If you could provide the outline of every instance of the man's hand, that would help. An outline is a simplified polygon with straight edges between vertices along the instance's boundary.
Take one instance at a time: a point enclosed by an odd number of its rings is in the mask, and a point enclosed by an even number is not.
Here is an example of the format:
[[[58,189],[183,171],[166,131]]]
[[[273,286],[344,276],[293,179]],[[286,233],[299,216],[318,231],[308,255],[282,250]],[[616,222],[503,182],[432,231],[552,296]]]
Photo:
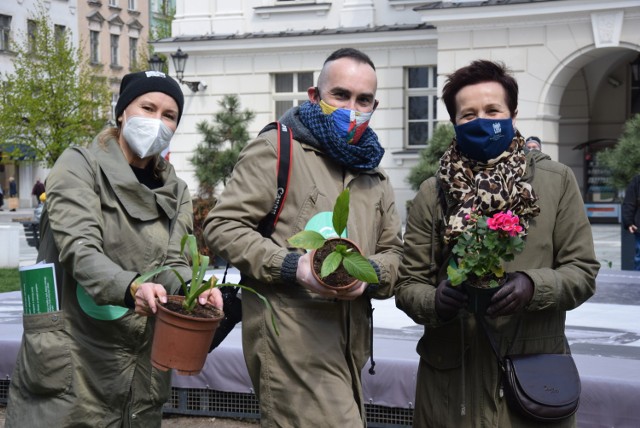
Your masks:
[[[312,292],[325,297],[338,297],[338,293],[336,290],[332,290],[325,287],[316,280],[311,271],[312,268],[311,253],[307,253],[299,258],[296,274],[296,281],[302,286]]]
[[[509,279],[494,295],[491,300],[491,303],[487,310],[487,315],[494,317],[510,315],[522,311],[530,301],[533,295],[534,288],[532,280],[526,274],[519,272],[509,273]]]
[[[318,294],[324,297],[340,299],[341,300],[353,300],[362,295],[367,288],[367,284],[361,281],[357,281],[352,287],[342,290],[334,290],[326,287],[318,282],[311,271],[312,268],[311,253],[307,253],[299,258],[296,274],[296,281],[311,292]]]
[[[468,298],[465,292],[462,291],[460,287],[452,287],[450,280],[442,280],[439,284],[436,290],[435,301],[435,310],[440,319],[444,321],[449,321],[457,315],[460,309],[462,309],[466,306]]]
[[[636,225],[631,225],[628,227],[628,231],[632,234],[635,234],[637,232],[638,228]]]

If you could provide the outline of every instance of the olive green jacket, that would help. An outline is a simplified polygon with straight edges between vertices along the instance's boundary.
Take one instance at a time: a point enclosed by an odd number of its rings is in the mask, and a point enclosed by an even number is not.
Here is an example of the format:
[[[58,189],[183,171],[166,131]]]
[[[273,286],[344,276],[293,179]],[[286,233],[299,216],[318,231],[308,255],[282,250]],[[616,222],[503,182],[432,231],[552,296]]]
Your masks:
[[[277,131],[263,133],[243,150],[223,193],[206,220],[205,236],[213,252],[228,260],[239,269],[245,282],[264,294],[273,306],[280,336],[276,337],[271,326],[270,315],[262,303],[250,293],[243,293],[243,348],[250,375],[260,401],[261,426],[294,427],[326,426],[331,427],[352,427],[365,425],[360,373],[369,355],[370,334],[369,300],[365,295],[350,302],[324,298],[310,292],[296,283],[283,283],[281,276],[282,263],[288,253],[303,250],[288,248],[287,239],[303,229],[315,214],[332,210],[337,197],[346,187],[350,189],[350,214],[347,227],[348,237],[356,242],[368,258],[376,263],[379,269],[380,288],[374,295],[383,298],[391,296],[401,255],[401,224],[396,210],[393,190],[385,173],[380,169],[357,173],[341,167],[310,145],[294,141],[288,192],[276,229],[271,238],[263,238],[256,230],[259,222],[272,208],[276,194]]]
[[[420,361],[414,427],[481,427],[537,426],[508,411],[500,390],[500,375],[495,357],[482,331],[478,329],[474,318],[465,311],[453,321],[444,323],[436,316],[434,299],[437,285],[446,275],[447,251],[443,248],[444,214],[439,200],[436,179],[432,178],[424,182],[411,205],[404,237],[404,255],[396,288],[396,305],[417,323],[425,326],[424,333],[417,346]],[[568,167],[553,161],[540,151],[527,154],[528,165],[526,176],[539,198],[540,214],[530,222],[524,250],[505,266],[507,272],[524,271],[534,282],[533,298],[522,314],[487,320],[500,344],[501,353],[565,353],[565,314],[590,298],[595,293],[595,279],[600,265],[595,258],[591,229],[574,175]],[[574,425],[574,418],[569,418],[563,425]],[[461,416],[461,406],[466,407],[466,415]]]
[[[25,315],[23,338],[11,384],[6,426],[18,428],[46,424],[53,427],[74,426],[109,427],[132,426],[160,426],[161,408],[170,393],[170,372],[160,372],[150,366],[150,352],[154,319],[137,315],[125,306],[124,298],[129,285],[138,274],[162,265],[173,265],[186,279],[192,276],[185,260],[180,254],[181,235],[192,231],[192,212],[191,199],[185,183],[176,176],[173,167],[169,163],[161,174],[163,186],[153,191],[139,183],[115,140],[110,140],[103,146],[95,141],[88,149],[67,149],[55,164],[46,182],[48,219],[59,253],[62,274],[61,295],[62,307],[60,311],[41,315]],[[179,283],[170,271],[157,276],[154,281],[165,285],[171,294],[177,294]],[[39,258],[53,263],[52,254],[40,254]]]

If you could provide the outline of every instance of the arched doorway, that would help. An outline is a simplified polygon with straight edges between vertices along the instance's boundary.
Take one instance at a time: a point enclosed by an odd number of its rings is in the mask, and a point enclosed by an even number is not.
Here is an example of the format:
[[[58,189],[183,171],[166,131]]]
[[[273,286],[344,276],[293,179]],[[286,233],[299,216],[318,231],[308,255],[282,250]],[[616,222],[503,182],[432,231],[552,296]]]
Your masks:
[[[626,121],[636,112],[632,95],[634,83],[630,65],[638,56],[637,47],[585,48],[564,61],[560,61],[546,85],[537,115],[551,132],[547,135],[558,137],[555,147],[547,145],[545,151],[555,149],[556,159],[571,167],[575,174],[584,198],[591,221],[617,222],[619,214],[619,195],[607,182],[608,170],[598,162],[597,152],[615,145]]]

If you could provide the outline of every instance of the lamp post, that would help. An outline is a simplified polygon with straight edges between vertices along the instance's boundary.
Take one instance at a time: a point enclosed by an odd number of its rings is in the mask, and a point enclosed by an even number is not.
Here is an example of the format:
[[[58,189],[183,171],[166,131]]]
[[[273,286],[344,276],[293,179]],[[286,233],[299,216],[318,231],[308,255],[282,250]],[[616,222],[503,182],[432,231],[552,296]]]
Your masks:
[[[183,79],[187,60],[189,56],[179,48],[175,53],[171,55],[175,70],[176,70],[176,76],[179,81],[189,87],[192,92],[196,92],[204,90],[208,87],[204,82],[198,81],[187,81]]]
[[[188,59],[188,54],[183,52],[179,47],[175,53],[171,55],[176,72],[176,76],[178,80],[182,83],[187,59]]]
[[[149,60],[148,59],[149,66],[151,70],[160,72],[163,71],[166,61],[163,57],[160,56],[156,53],[155,52]]]
[[[187,81],[183,79],[186,63],[189,56],[179,48],[176,52],[171,55],[175,70],[177,80],[181,83],[186,85],[193,92],[204,91],[207,87],[206,83],[199,81]],[[163,71],[167,60],[156,53],[155,52],[148,61],[150,69],[154,71]]]

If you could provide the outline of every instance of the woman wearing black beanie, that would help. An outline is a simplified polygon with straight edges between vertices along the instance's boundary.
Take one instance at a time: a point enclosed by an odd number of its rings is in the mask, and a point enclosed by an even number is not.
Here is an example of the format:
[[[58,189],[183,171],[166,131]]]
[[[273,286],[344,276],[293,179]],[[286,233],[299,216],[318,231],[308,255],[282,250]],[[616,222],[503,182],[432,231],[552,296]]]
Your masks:
[[[187,185],[177,177],[173,167],[160,156],[175,132],[183,111],[184,99],[178,83],[163,73],[148,71],[125,75],[116,107],[116,127],[103,130],[88,147],[67,149],[58,160],[46,180],[47,208],[41,219],[42,242],[38,259],[56,264],[59,311],[24,316],[24,335],[11,383],[5,427],[55,426],[102,426],[157,427],[161,425],[162,407],[169,397],[171,372],[162,372],[152,367],[150,357],[156,300],[166,301],[166,294],[179,294],[179,285],[173,272],[160,273],[153,281],[136,287],[130,286],[138,275],[161,265],[171,265],[186,281],[192,276],[187,261],[180,253],[180,240],[185,233],[192,233],[192,204]],[[215,289],[202,294],[208,303],[222,308],[221,292]]]

